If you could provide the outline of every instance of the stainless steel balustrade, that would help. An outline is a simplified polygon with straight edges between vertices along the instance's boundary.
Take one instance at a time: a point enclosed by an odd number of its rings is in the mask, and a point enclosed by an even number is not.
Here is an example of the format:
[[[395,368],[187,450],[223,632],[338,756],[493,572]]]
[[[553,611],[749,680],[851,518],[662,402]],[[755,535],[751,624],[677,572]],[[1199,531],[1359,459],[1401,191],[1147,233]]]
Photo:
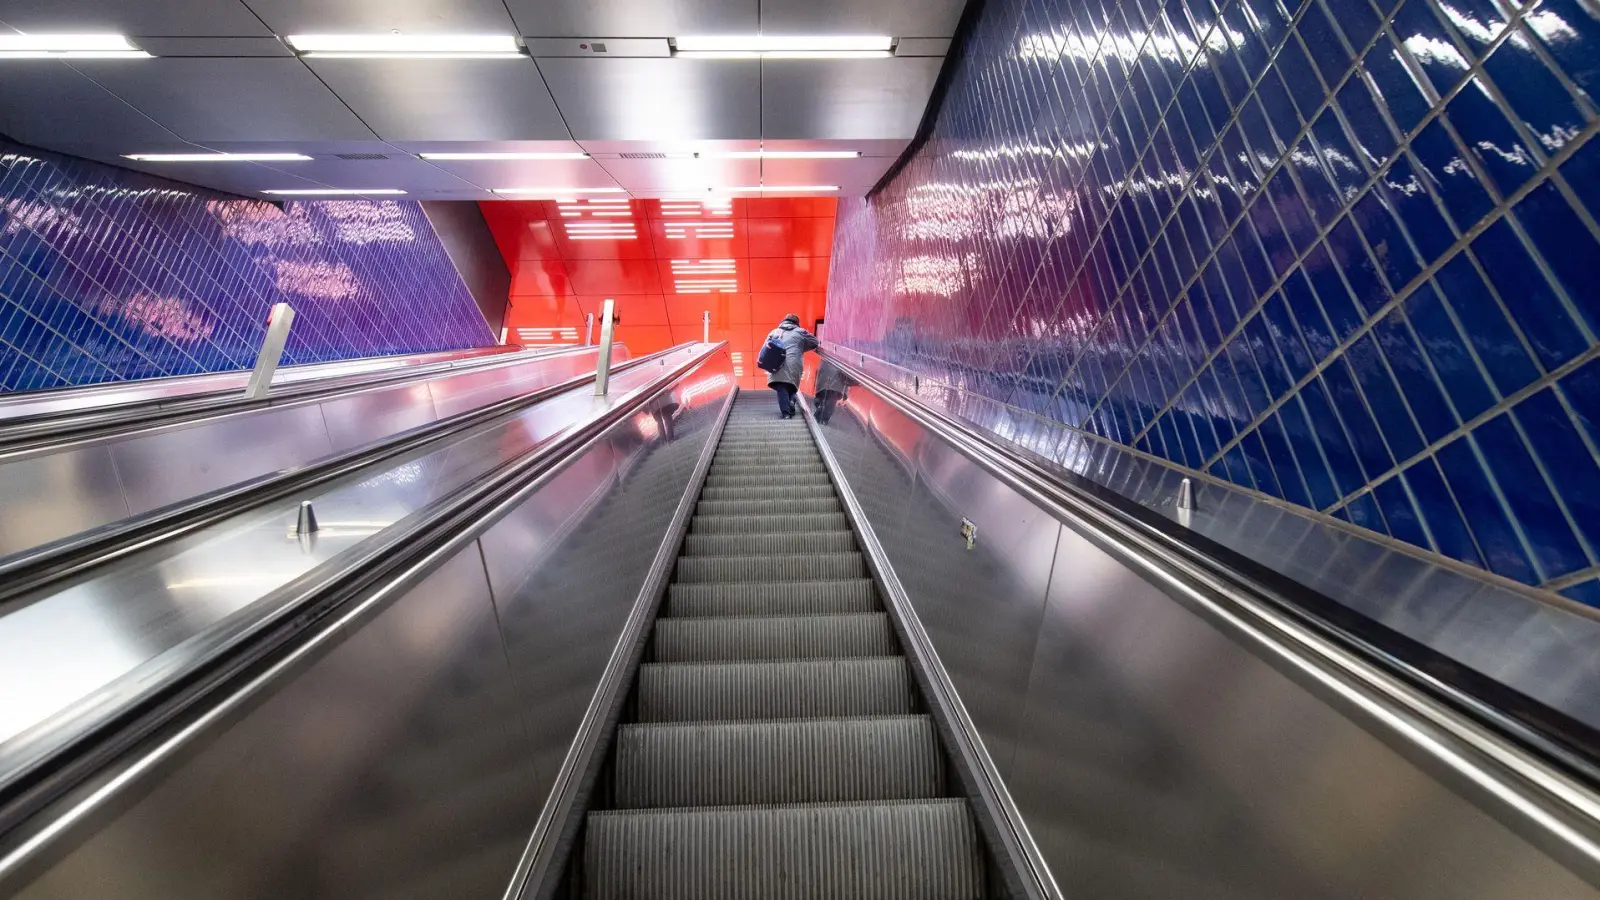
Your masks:
[[[300,467],[369,442],[592,371],[596,352],[590,347],[562,352],[496,357],[415,380],[400,380],[309,399],[291,399],[197,420],[125,430],[110,436],[75,439],[32,450],[0,452],[0,504],[9,514],[0,520],[0,557],[12,555],[270,473]]]
[[[1600,896],[1596,794],[1587,780],[1413,682],[1266,601],[1252,585],[1173,547],[1158,530],[1144,528],[1007,455],[1000,446],[885,388],[836,358],[852,380],[849,396],[818,433],[865,545],[874,550],[907,644],[919,648],[943,710],[954,753],[970,761],[968,790],[994,814],[994,834],[1027,896],[1283,898],[1300,897],[1576,898]],[[967,551],[961,532],[963,518],[978,525],[976,546]]]
[[[403,524],[408,540],[361,564],[377,581],[341,582],[339,604],[249,670],[219,680],[203,709],[150,737],[55,805],[0,839],[0,895],[34,898],[74,896],[249,897],[496,897],[504,893],[616,645],[630,640],[626,626],[659,576],[661,549],[735,383],[726,348],[702,348],[686,366],[642,367],[617,375],[609,398],[594,398],[588,390],[568,408],[566,437],[537,452],[527,474],[457,492],[446,506]]]

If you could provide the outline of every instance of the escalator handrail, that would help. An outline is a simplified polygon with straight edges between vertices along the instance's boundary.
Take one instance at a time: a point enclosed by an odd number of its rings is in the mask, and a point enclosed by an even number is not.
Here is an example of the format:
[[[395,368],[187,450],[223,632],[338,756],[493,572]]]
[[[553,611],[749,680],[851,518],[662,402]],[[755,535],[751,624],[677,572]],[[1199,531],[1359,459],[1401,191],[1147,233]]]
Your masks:
[[[514,353],[495,354],[395,369],[295,382],[273,389],[265,398],[245,398],[239,390],[214,391],[176,397],[140,400],[105,408],[49,413],[0,422],[0,459],[63,451],[79,445],[111,439],[125,439],[159,429],[315,402],[345,394],[353,394],[417,380],[513,367],[590,350],[589,346],[577,346],[551,352],[534,354]]]
[[[579,424],[417,513],[412,521],[397,525],[351,549],[337,566],[321,566],[272,592],[258,604],[269,611],[235,633],[213,639],[192,670],[151,692],[151,696],[61,748],[26,786],[0,785],[0,892],[45,855],[54,841],[109,809],[140,779],[185,750],[209,728],[232,715],[332,639],[407,592],[541,486],[636,412],[725,349],[724,342],[712,344],[587,422]]]
[[[587,373],[555,384],[447,417],[370,442],[303,467],[273,472],[136,516],[111,523],[0,559],[0,616],[5,615],[8,606],[33,595],[54,583],[194,532],[255,507],[322,485],[374,464],[416,450],[426,443],[527,407],[593,381],[595,373]],[[678,351],[680,346],[612,366],[614,375]]]
[[[1421,757],[1443,766],[1438,770],[1520,816],[1548,851],[1591,873],[1600,873],[1600,770],[1593,753],[1600,745],[1582,741],[1583,723],[1569,722],[1579,735],[1546,732],[1542,722],[1528,722],[1412,663],[1406,656],[1417,649],[1375,645],[1372,634],[1359,634],[1320,611],[1340,605],[1099,486],[1067,480],[991,436],[865,373],[844,354],[824,350],[822,355],[901,414],[906,415],[1032,501],[1067,523],[1273,664],[1307,678],[1349,710],[1353,709]],[[1397,642],[1417,643],[1393,632]],[[1549,710],[1550,718],[1565,718],[1559,711]]]

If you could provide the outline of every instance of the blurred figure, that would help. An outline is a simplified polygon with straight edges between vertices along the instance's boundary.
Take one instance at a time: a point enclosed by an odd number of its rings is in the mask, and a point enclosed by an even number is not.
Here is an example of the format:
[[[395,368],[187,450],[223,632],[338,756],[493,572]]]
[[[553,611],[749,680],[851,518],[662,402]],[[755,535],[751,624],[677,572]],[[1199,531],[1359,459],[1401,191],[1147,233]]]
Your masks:
[[[815,413],[818,424],[826,424],[831,417],[838,402],[847,398],[848,382],[843,372],[829,360],[823,358],[816,377],[816,403]]]
[[[791,313],[767,336],[766,341],[780,343],[786,352],[783,364],[768,374],[768,385],[776,392],[781,419],[791,419],[795,414],[795,399],[803,370],[803,353],[818,348],[818,341],[811,333],[799,326],[799,315]]]

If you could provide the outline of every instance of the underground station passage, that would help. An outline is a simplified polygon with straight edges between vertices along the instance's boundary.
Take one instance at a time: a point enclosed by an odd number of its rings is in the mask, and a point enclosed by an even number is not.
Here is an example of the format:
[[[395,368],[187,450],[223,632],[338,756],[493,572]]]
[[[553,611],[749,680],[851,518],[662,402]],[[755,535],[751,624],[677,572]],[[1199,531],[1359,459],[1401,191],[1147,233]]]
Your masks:
[[[0,899],[80,900],[1568,900],[1600,897],[1600,13],[1586,0],[0,0]]]

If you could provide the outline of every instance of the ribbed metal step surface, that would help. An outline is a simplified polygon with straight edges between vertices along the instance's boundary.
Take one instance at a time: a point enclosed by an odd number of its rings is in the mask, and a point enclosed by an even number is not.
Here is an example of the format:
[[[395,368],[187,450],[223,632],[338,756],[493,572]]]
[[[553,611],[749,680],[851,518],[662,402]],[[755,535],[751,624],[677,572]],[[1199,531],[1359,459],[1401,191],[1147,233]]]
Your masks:
[[[935,798],[944,787],[943,762],[930,716],[902,716],[784,721],[621,725],[617,738],[615,805],[620,808],[708,806]]]
[[[588,897],[598,900],[877,900],[963,900],[982,897],[983,880],[975,828],[962,800],[933,800],[871,803],[603,812],[589,815],[585,854]]]
[[[777,615],[805,615],[868,612],[877,610],[875,587],[871,579],[861,578],[841,581],[807,581],[711,584],[674,584],[670,586],[664,616],[675,617]]]
[[[608,804],[589,811],[578,880],[583,897],[611,900],[903,900],[961,900],[982,897],[985,881],[976,830],[964,800],[950,799],[952,783],[931,717],[921,713],[915,683],[823,462],[804,420],[779,420],[771,395],[740,396],[725,426],[636,681],[632,703],[613,743]]]

